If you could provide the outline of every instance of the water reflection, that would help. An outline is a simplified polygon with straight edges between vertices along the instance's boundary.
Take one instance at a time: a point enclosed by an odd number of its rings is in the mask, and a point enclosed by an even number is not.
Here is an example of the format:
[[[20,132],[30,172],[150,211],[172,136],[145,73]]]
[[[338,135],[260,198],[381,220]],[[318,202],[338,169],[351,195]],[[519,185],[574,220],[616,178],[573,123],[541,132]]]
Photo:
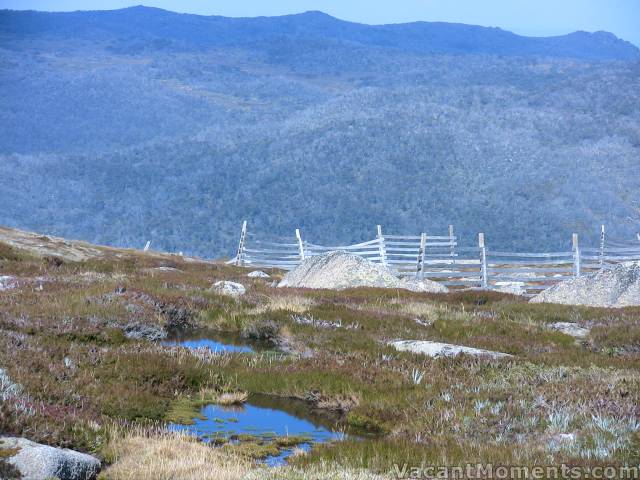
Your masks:
[[[207,442],[214,442],[221,439],[237,441],[238,437],[243,438],[250,435],[262,441],[271,441],[276,437],[303,437],[297,445],[286,446],[277,456],[266,457],[265,462],[274,466],[286,463],[286,458],[292,454],[294,447],[307,451],[311,448],[313,444],[341,440],[345,438],[338,418],[319,414],[311,409],[307,403],[299,400],[257,395],[253,395],[244,406],[226,407],[218,405],[209,405],[200,410],[204,419],[195,418],[192,425],[171,424],[172,429],[193,434]]]

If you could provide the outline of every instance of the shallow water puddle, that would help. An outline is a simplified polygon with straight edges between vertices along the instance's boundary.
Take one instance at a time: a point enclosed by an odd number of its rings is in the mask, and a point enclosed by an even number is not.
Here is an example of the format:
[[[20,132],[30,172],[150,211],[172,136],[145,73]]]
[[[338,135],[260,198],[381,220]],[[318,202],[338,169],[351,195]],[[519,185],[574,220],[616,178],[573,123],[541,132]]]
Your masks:
[[[225,335],[218,332],[204,330],[192,333],[175,335],[168,338],[163,344],[169,346],[180,346],[192,349],[207,348],[214,352],[247,353],[252,353],[258,348],[257,345],[251,345],[247,342],[244,342],[236,336],[230,335]]]
[[[314,444],[345,439],[347,435],[340,430],[337,421],[315,415],[310,410],[307,403],[292,399],[284,399],[265,396],[252,396],[247,404],[234,407],[226,407],[218,405],[208,405],[200,411],[204,419],[194,419],[194,425],[170,424],[171,429],[190,433],[196,435],[204,441],[217,443],[228,440],[232,442],[245,441],[256,441],[263,444],[285,443],[277,455],[269,455],[263,460],[267,465],[276,466],[283,465],[296,448],[308,451]],[[287,444],[288,437],[292,444]]]

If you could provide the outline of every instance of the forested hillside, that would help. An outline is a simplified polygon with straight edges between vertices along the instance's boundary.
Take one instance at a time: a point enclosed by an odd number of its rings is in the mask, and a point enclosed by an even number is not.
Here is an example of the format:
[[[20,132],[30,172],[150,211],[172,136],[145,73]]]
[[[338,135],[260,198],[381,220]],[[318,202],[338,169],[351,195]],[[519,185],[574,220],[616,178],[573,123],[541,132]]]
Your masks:
[[[549,38],[524,38],[502,30],[462,25],[421,23],[375,27],[344,22],[318,12],[275,18],[235,19],[178,14],[140,7],[118,11],[66,14],[0,11],[0,224],[122,246],[140,246],[150,238],[155,248],[214,256],[231,255],[243,218],[259,231],[290,234],[296,226],[317,243],[349,242],[373,237],[378,222],[389,232],[442,232],[453,222],[464,243],[473,244],[477,231],[484,231],[491,247],[536,249],[567,247],[573,230],[593,240],[603,222],[614,237],[632,239],[640,229],[640,50],[604,31]]]

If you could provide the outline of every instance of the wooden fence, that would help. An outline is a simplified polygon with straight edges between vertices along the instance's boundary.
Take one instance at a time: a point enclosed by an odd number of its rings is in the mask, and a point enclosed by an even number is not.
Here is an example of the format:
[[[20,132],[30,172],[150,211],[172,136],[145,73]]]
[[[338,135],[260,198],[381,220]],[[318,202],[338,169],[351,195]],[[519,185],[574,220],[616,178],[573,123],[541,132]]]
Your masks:
[[[477,247],[460,247],[451,225],[445,235],[404,235],[384,234],[381,227],[377,225],[377,236],[373,239],[359,244],[326,246],[311,243],[304,239],[299,229],[295,229],[295,235],[288,238],[263,236],[249,232],[246,220],[243,225],[235,258],[228,262],[240,266],[262,268],[294,269],[305,258],[337,250],[347,251],[387,267],[400,276],[437,281],[452,288],[479,288],[508,291],[531,295],[561,281],[579,276],[584,273],[609,268],[621,262],[640,261],[640,240],[626,243],[605,241],[605,230],[602,226],[599,246],[595,248],[580,248],[577,234],[573,234],[571,251],[557,252],[527,253],[501,251],[488,248],[483,233],[479,233]]]

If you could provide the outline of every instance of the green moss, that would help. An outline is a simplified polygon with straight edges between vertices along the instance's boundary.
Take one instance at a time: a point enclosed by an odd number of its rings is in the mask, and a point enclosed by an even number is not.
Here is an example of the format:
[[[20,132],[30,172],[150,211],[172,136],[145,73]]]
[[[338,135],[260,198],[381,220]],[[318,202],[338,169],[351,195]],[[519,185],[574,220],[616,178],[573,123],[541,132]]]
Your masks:
[[[354,413],[350,413],[347,417],[347,424],[351,427],[358,430],[368,433],[382,434],[386,431],[385,427],[375,420],[364,415]]]
[[[273,441],[278,447],[285,448],[289,448],[305,443],[309,443],[313,440],[309,437],[303,436],[281,436],[273,439]]]
[[[231,444],[227,444],[221,448],[232,451],[236,455],[251,459],[262,459],[271,456],[276,456],[280,453],[280,449],[275,443],[251,442],[244,442],[246,443]]]
[[[185,425],[190,425],[194,424],[194,420],[197,419],[204,420],[205,418],[199,411],[198,405],[189,399],[187,398],[182,398],[173,402],[164,417],[164,420],[173,423]]]
[[[249,434],[238,434],[234,435],[231,435],[229,439],[234,440],[241,442],[257,442],[261,440],[258,436]]]

